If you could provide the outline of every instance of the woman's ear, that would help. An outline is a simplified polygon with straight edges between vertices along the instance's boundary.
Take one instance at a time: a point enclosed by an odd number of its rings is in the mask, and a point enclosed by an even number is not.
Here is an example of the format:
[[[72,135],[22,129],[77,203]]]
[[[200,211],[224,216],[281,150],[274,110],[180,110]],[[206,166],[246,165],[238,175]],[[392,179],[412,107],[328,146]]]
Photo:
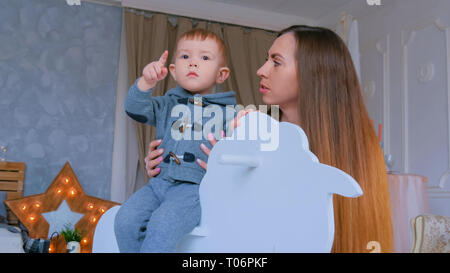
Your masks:
[[[175,67],[175,64],[170,64],[169,66],[169,70],[173,79],[176,81],[178,80],[176,80],[176,76],[175,69],[176,71]]]
[[[228,78],[230,71],[231,70],[227,67],[221,67],[219,70],[218,76],[216,82],[216,84],[221,84]]]

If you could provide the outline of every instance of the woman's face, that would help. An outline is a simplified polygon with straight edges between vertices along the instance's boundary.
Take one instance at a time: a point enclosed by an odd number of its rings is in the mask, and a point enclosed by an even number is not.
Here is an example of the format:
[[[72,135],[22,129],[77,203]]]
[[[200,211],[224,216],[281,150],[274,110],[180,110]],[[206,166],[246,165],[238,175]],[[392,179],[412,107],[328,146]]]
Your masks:
[[[293,33],[285,33],[276,39],[273,44],[268,53],[268,58],[264,65],[258,69],[257,74],[261,79],[260,84],[260,92],[262,95],[262,99],[265,104],[278,105],[282,108],[290,104],[294,104],[297,105],[299,86],[297,73],[296,46],[296,40]]]

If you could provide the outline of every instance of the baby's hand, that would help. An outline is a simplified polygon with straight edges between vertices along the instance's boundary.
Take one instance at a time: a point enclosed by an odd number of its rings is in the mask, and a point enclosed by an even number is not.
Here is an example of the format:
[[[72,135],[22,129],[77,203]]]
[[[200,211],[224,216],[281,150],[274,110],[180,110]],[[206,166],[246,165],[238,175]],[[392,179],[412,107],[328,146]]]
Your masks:
[[[167,49],[161,56],[158,61],[151,62],[151,63],[146,65],[143,70],[143,75],[138,81],[137,85],[140,90],[144,91],[148,90],[152,88],[156,85],[158,81],[163,80],[167,76],[168,72],[167,67],[166,69],[165,65],[168,55]]]

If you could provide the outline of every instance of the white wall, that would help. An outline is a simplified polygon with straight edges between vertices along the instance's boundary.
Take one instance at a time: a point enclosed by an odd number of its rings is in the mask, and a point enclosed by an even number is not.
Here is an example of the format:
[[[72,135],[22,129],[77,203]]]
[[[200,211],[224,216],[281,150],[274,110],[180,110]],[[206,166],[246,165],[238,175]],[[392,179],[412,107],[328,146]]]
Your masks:
[[[427,177],[428,181],[431,213],[450,216],[450,182],[446,175],[450,170],[450,132],[450,15],[450,0],[381,0],[382,6],[378,7],[362,8],[366,3],[362,0],[355,0],[321,19],[319,24],[334,29],[343,10],[358,19],[361,60],[361,75],[363,86],[372,83],[376,86],[373,94],[365,93],[366,106],[375,124],[383,123],[384,154],[391,153],[395,161],[393,169],[398,172],[419,174]]]

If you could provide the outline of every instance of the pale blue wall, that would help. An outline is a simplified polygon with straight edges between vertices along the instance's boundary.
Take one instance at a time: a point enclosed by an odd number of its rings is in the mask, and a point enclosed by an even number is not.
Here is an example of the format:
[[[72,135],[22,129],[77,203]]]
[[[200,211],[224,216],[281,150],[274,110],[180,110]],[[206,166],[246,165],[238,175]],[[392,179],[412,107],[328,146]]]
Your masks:
[[[27,165],[25,184],[25,195],[37,194],[45,191],[66,161],[70,162],[86,193],[101,198],[110,198],[110,188],[113,142],[115,97],[119,57],[122,13],[120,8],[82,2],[82,6],[68,6],[64,0],[0,0],[0,145],[7,145],[6,157],[8,161],[24,161]]]

